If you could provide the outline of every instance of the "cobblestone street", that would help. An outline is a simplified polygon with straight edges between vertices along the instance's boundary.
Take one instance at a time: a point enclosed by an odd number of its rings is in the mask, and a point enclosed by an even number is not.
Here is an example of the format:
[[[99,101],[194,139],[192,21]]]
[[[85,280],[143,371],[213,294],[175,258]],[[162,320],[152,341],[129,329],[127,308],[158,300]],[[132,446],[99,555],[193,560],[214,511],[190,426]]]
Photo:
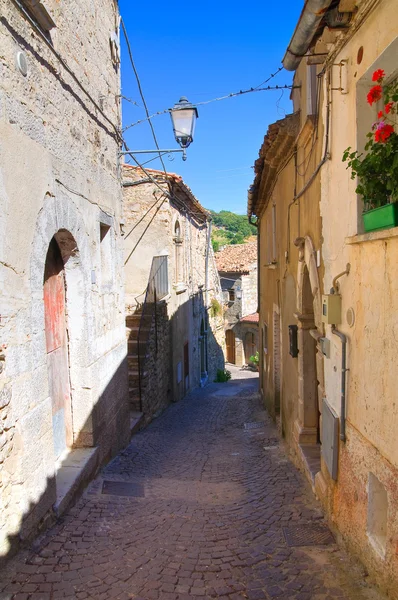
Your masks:
[[[366,574],[341,551],[331,538],[326,545],[293,546],[286,543],[290,533],[300,530],[315,533],[325,526],[319,507],[303,477],[286,457],[274,425],[262,409],[256,389],[259,379],[251,377],[222,384],[212,384],[169,408],[145,430],[135,435],[129,447],[115,458],[92,483],[76,506],[28,551],[21,552],[7,567],[0,578],[0,599],[43,599],[68,598],[104,600],[110,599],[183,600],[190,598],[319,600],[346,599],[382,600],[382,596],[367,583]],[[113,486],[114,481],[133,485]]]

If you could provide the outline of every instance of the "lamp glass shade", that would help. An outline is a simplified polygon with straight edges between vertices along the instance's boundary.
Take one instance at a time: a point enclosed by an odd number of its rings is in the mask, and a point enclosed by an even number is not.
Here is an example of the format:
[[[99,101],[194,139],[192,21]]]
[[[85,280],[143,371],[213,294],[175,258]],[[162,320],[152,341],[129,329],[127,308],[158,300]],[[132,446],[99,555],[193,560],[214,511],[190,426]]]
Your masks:
[[[196,119],[198,115],[196,107],[190,104],[186,98],[181,98],[179,102],[170,110],[175,138],[182,148],[187,148],[193,140],[194,131],[195,129]]]

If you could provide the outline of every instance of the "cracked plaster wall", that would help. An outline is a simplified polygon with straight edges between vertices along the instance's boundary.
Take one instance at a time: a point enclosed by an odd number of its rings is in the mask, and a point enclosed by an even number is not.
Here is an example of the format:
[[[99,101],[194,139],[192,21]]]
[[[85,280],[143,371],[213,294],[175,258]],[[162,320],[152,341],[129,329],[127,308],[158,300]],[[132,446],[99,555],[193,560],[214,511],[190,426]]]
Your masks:
[[[347,444],[340,444],[339,473],[337,483],[332,482],[323,468],[328,490],[318,489],[329,514],[350,546],[365,562],[370,571],[395,599],[398,586],[398,519],[396,509],[398,502],[398,447],[396,442],[398,427],[398,408],[396,387],[398,328],[398,283],[396,266],[398,258],[398,236],[376,240],[374,233],[360,243],[349,244],[347,238],[362,233],[361,222],[362,203],[355,194],[356,181],[352,181],[341,158],[348,145],[355,148],[375,120],[376,114],[366,103],[366,93],[372,84],[371,75],[376,68],[384,68],[387,74],[397,73],[396,65],[398,20],[395,1],[385,0],[379,4],[333,61],[347,60],[348,94],[333,92],[331,115],[331,158],[322,169],[322,187],[321,208],[323,231],[324,288],[329,290],[334,276],[345,269],[347,263],[351,264],[350,274],[340,280],[342,299],[342,324],[338,327],[348,337],[347,411]],[[376,552],[367,531],[367,512],[369,500],[369,473],[374,474],[387,492],[388,506],[385,557]],[[326,326],[326,334],[331,342],[331,357],[324,360],[326,398],[340,415],[341,342]],[[346,317],[348,308],[353,308],[356,322],[350,328]],[[363,47],[363,61],[358,65],[357,56],[359,47]],[[332,76],[339,77],[335,67]]]
[[[110,126],[98,112],[12,3],[1,0],[0,5],[0,275],[0,501],[0,556],[11,550],[9,536],[28,537],[55,501],[53,441],[44,331],[43,284],[44,267],[49,241],[61,228],[71,232],[77,246],[76,259],[66,264],[67,301],[74,438],[77,445],[99,445],[102,459],[126,442],[127,376],[123,377],[126,352],[124,313],[123,253],[120,225],[122,209],[117,157],[118,145]],[[51,3],[52,16],[57,26],[50,32],[54,46],[113,123],[120,124],[119,73],[111,61],[109,35],[116,30],[117,14],[113,0],[101,0],[95,4],[73,0],[67,3]],[[101,281],[100,222],[110,224],[112,277],[111,283]],[[25,78],[16,67],[15,56],[20,49],[26,53],[28,73]],[[21,528],[22,518],[29,526]]]

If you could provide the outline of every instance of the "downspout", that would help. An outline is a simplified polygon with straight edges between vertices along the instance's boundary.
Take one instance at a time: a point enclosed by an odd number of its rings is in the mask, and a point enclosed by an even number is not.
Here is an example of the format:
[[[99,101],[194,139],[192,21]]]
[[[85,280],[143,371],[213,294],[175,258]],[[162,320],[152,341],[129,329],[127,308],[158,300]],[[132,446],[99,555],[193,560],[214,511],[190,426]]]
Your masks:
[[[208,299],[209,277],[209,261],[211,245],[211,239],[212,221],[211,217],[208,217],[208,221],[207,244],[206,248],[205,269],[205,333],[204,331],[205,339],[205,363],[206,371],[208,371],[208,312],[209,304]]]
[[[347,337],[341,332],[336,329],[335,325],[332,325],[331,331],[335,335],[339,337],[342,343],[342,351],[341,374],[341,403],[340,430],[340,438],[344,443],[346,440],[346,374],[347,370],[346,365],[346,353]]]
[[[289,71],[295,71],[303,57],[306,53],[317,30],[321,21],[333,0],[307,0],[303,9],[294,33],[282,61],[284,68]]]

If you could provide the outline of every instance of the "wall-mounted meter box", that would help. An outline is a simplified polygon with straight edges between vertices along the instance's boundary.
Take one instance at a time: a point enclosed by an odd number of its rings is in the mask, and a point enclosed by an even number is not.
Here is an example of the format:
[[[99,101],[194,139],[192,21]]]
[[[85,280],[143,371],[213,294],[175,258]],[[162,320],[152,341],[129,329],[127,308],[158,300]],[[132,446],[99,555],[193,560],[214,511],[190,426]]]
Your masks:
[[[341,324],[342,320],[342,311],[341,306],[342,302],[341,299],[341,295],[337,294],[331,294],[327,295],[322,295],[322,321],[326,324],[332,324],[336,325]]]

